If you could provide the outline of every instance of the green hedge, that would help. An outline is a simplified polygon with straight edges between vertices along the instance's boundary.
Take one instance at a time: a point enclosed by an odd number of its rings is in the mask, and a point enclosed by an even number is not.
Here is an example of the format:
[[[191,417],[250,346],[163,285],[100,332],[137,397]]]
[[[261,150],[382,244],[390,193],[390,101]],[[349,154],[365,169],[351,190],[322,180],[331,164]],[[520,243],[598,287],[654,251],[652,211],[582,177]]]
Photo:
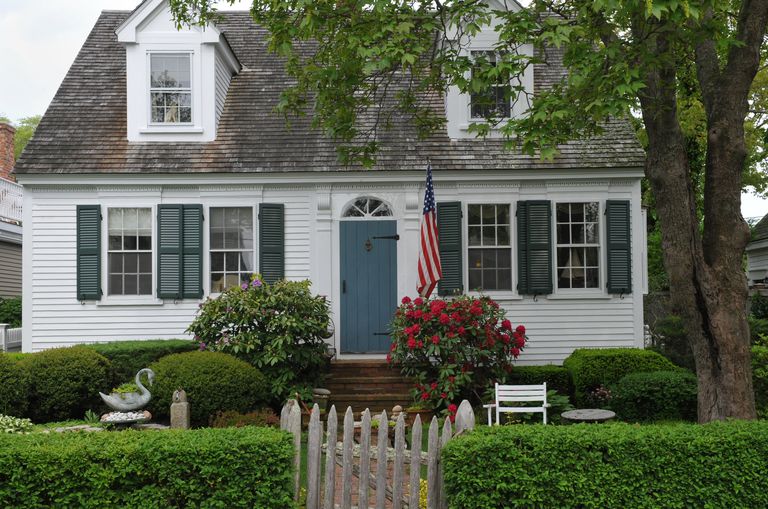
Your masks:
[[[575,403],[578,408],[589,404],[588,392],[599,386],[608,386],[617,382],[623,377],[631,373],[681,369],[658,353],[648,350],[628,348],[613,348],[611,349],[577,349],[564,361],[563,365],[570,373],[574,388]]]
[[[568,370],[561,366],[551,365],[543,365],[539,366],[515,366],[511,372],[506,378],[505,383],[513,385],[521,385],[540,384],[546,382],[548,390],[553,389],[563,395],[569,396],[573,393],[570,375]]]
[[[27,407],[28,389],[28,376],[26,370],[19,366],[17,361],[9,356],[0,353],[0,415],[8,415],[20,417],[24,416]]]
[[[153,395],[151,406],[153,414],[161,418],[168,417],[173,391],[182,387],[186,392],[190,406],[192,423],[196,425],[208,425],[212,416],[223,411],[232,410],[244,413],[263,405],[268,400],[267,383],[261,372],[246,362],[224,353],[199,351],[171,355],[163,358],[150,366],[156,374],[155,384],[151,391]]]
[[[116,386],[126,382],[132,381],[139,370],[148,367],[154,362],[167,355],[197,350],[199,343],[189,340],[137,340],[90,344],[84,347],[94,350],[110,360],[112,364],[114,376],[113,384]]]
[[[764,419],[768,418],[768,347],[762,346],[752,346],[752,353],[753,387],[754,390],[756,405],[759,417]]]
[[[22,302],[21,297],[13,297],[9,298],[0,298],[0,323],[4,323],[9,324],[11,328],[17,328],[22,326]]]
[[[82,419],[85,411],[99,409],[103,405],[98,393],[111,389],[111,364],[108,359],[94,351],[80,346],[50,349],[24,357],[17,364],[28,372],[29,382],[28,405],[28,415],[34,422],[45,422],[69,419]]]
[[[633,422],[646,422],[668,420],[684,420],[695,421],[697,416],[697,381],[696,376],[689,372],[681,371],[653,371],[655,372],[634,373],[623,377],[618,383],[611,387],[612,397],[610,405],[620,419]]]
[[[768,507],[768,422],[736,422],[701,425],[688,424],[639,426],[624,424],[553,426],[517,426],[485,427],[449,442],[443,453],[445,485],[450,508],[485,509],[518,507],[607,508],[707,507],[712,508],[751,507]]]
[[[292,451],[290,435],[275,429],[246,427],[230,429],[148,432],[125,431],[120,432],[14,435],[0,436],[0,507],[28,508],[61,507],[93,508],[116,507],[168,508],[173,507],[209,507],[283,509],[292,507]]]

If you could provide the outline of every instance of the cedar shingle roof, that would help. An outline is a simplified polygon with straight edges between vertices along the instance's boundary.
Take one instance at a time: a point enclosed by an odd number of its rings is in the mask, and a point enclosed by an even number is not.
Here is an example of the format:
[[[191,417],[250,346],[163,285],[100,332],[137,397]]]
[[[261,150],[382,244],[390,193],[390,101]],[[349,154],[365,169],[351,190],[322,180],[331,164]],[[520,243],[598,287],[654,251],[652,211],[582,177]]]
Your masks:
[[[768,239],[768,214],[766,214],[755,226],[752,231],[751,238],[751,242],[756,242],[762,240]]]
[[[267,50],[266,31],[254,24],[248,12],[224,12],[222,20],[217,23],[243,67],[231,83],[215,141],[206,143],[128,142],[126,130],[126,49],[116,40],[115,30],[129,15],[129,11],[103,11],[73,63],[16,168],[18,174],[53,173],[150,173],[328,171],[360,168],[340,166],[334,143],[312,128],[308,118],[293,118],[288,128],[283,117],[273,112],[281,91],[290,83],[278,58]],[[562,146],[560,155],[550,162],[504,149],[501,141],[473,139],[451,141],[443,131],[419,141],[414,129],[401,123],[396,129],[379,134],[381,149],[375,168],[393,170],[423,170],[426,159],[430,157],[434,169],[491,170],[545,168],[576,169],[617,167],[635,169],[644,165],[644,153],[627,121],[607,121],[604,134],[594,139],[570,142]],[[561,77],[564,71],[557,63],[562,59],[558,50],[550,50],[547,55],[550,65],[536,65],[533,76],[537,91]],[[442,99],[434,98],[434,107],[443,109]]]

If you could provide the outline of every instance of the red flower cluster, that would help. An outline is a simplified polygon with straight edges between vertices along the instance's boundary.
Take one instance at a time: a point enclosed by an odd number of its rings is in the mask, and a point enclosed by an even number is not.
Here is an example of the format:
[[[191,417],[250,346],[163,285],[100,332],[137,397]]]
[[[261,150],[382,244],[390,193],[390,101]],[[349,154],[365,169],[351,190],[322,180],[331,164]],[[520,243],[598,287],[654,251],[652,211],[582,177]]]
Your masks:
[[[455,401],[511,369],[512,363],[520,354],[526,344],[525,326],[519,325],[515,328],[497,303],[488,297],[475,298],[461,296],[451,300],[435,299],[426,301],[420,297],[412,300],[405,296],[392,321],[393,341],[387,360],[418,381],[414,390],[415,399],[428,403],[434,408],[447,411]]]

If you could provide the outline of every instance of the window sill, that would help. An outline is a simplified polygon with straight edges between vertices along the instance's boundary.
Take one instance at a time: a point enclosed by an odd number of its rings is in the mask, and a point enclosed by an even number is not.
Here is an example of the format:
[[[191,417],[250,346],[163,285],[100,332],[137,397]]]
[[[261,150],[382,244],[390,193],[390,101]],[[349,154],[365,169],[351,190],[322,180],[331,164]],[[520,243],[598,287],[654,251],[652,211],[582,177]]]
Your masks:
[[[562,293],[558,294],[551,294],[546,297],[547,300],[610,300],[614,297],[612,295],[601,293]]]
[[[117,298],[110,298],[96,303],[97,307],[126,306],[160,306],[164,305],[164,301],[153,297],[146,298],[127,298],[123,299]]]
[[[170,126],[149,126],[145,128],[139,128],[139,134],[200,134],[204,132],[204,129],[200,127],[190,126],[183,126],[174,125]]]
[[[489,297],[496,301],[516,301],[523,300],[523,297],[521,295],[510,292],[500,291],[489,291],[481,293],[474,291],[470,291],[466,294],[471,297],[479,298],[483,296]]]

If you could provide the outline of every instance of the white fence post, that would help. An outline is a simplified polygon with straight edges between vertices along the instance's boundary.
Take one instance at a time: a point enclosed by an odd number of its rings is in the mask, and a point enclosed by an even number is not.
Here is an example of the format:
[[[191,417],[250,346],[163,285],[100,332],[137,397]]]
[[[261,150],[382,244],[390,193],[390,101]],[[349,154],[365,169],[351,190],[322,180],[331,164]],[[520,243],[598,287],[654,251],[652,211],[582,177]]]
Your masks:
[[[8,332],[9,324],[0,323],[0,351],[7,352],[7,348]]]

